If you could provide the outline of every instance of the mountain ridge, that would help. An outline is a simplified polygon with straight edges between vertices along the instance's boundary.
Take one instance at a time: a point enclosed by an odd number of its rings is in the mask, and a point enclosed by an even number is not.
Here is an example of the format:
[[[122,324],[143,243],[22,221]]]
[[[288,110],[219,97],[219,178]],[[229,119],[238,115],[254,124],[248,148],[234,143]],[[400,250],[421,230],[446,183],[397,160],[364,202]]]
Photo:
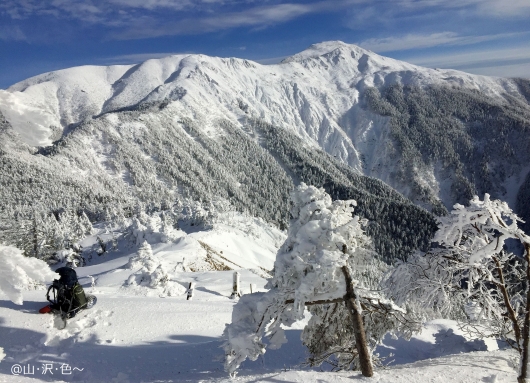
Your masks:
[[[352,89],[359,91],[371,86],[379,87],[399,83],[406,85],[422,85],[436,83],[464,86],[488,92],[500,97],[503,93],[518,94],[518,86],[510,80],[496,79],[450,70],[439,70],[424,68],[381,56],[357,46],[338,42],[327,42],[314,45],[302,52],[285,59],[281,64],[264,66],[246,59],[208,57],[204,55],[174,55],[159,59],[151,59],[137,65],[116,65],[107,67],[89,66],[76,67],[42,74],[12,85],[0,95],[0,108],[6,116],[10,114],[5,105],[9,92],[12,104],[39,107],[44,110],[45,122],[65,130],[68,126],[109,111],[131,106],[144,101],[160,101],[165,98],[172,99],[172,82],[177,87],[191,87],[219,84],[220,80],[213,77],[222,70],[233,72],[242,68],[250,69],[256,80],[243,83],[233,89],[237,93],[247,89],[258,81],[277,87],[279,82],[290,82],[296,84],[308,82],[311,87],[318,87],[321,82],[331,84],[343,95],[355,99],[357,95]],[[311,75],[303,75],[302,70],[329,69],[331,64],[338,74],[330,76],[320,73],[324,81],[311,81]],[[348,102],[337,106],[337,114],[344,113],[348,108]],[[247,97],[246,104],[256,104],[260,97]],[[233,76],[222,77],[225,87],[234,80]],[[263,110],[258,110],[258,117],[266,117]],[[48,140],[41,143],[50,145],[52,141]],[[197,81],[185,81],[194,77]],[[274,114],[274,109],[265,111]],[[37,124],[34,118],[30,123]],[[274,124],[279,121],[266,121]]]
[[[14,167],[22,166],[15,152],[22,150],[29,154],[30,168],[42,160],[64,164],[71,173],[90,175],[105,187],[93,195],[85,193],[95,210],[114,193],[124,205],[130,197],[158,206],[167,206],[181,193],[202,200],[210,199],[213,191],[244,209],[267,219],[285,222],[288,185],[302,180],[337,191],[333,198],[352,197],[349,178],[364,175],[382,180],[420,207],[441,215],[456,202],[465,203],[474,194],[490,193],[492,197],[507,200],[528,222],[530,207],[524,195],[530,184],[529,168],[530,156],[523,148],[530,146],[530,107],[522,90],[528,85],[526,81],[477,76],[451,70],[428,69],[397,61],[342,42],[328,42],[315,45],[280,64],[264,66],[245,59],[208,57],[204,55],[176,55],[128,66],[96,67],[78,67],[36,76],[0,92],[0,112],[5,116],[11,136],[18,135],[21,144],[4,135],[5,161]],[[246,171],[261,175],[266,196],[282,200],[271,204],[259,200],[258,178],[247,178]],[[256,124],[288,135],[279,135],[261,152],[263,136]],[[269,157],[278,145],[283,146],[290,164],[286,169],[276,162],[282,153]],[[348,167],[328,173],[325,167],[335,167],[320,150]],[[271,191],[270,177],[282,178],[281,193]],[[237,144],[244,142],[255,158],[248,157]],[[406,235],[405,252],[416,246]],[[381,209],[395,213],[384,201]],[[391,223],[397,228],[406,221]],[[277,218],[272,211],[282,209]],[[304,150],[315,151],[314,158]],[[237,165],[243,158],[247,165]]]

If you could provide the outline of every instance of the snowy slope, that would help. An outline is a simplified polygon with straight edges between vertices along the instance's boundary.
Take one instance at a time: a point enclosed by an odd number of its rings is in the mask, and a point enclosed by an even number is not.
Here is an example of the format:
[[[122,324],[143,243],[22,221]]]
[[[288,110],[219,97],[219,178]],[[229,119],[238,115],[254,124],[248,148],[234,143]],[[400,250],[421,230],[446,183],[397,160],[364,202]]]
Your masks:
[[[94,307],[69,320],[64,329],[62,322],[50,314],[39,314],[37,310],[46,304],[44,289],[23,291],[23,305],[15,305],[0,289],[0,382],[16,383],[45,382],[128,383],[147,382],[345,382],[353,379],[366,380],[357,372],[330,372],[329,365],[311,369],[303,365],[308,353],[299,338],[308,317],[285,330],[288,342],[278,350],[269,350],[260,360],[243,362],[236,378],[231,378],[223,369],[222,334],[226,323],[230,322],[235,301],[231,298],[233,271],[208,271],[207,253],[221,255],[234,264],[244,265],[239,269],[242,294],[250,294],[251,283],[254,291],[264,291],[266,280],[262,269],[268,269],[286,235],[260,221],[234,215],[229,222],[217,222],[210,230],[177,230],[171,243],[161,243],[154,233],[140,238],[151,242],[154,258],[166,267],[170,281],[187,287],[190,282],[195,282],[194,297],[188,301],[185,294],[161,297],[158,288],[135,289],[124,283],[135,270],[127,268],[128,259],[138,250],[133,236],[121,236],[116,249],[101,256],[93,255],[86,266],[76,268],[79,280],[87,293],[97,295],[98,301]],[[469,382],[509,383],[515,380],[516,355],[512,350],[500,349],[495,339],[467,339],[454,321],[440,319],[425,323],[421,332],[408,341],[387,336],[377,350],[380,356],[387,359],[388,367],[377,370],[371,381],[380,383]],[[113,229],[101,226],[94,235],[84,240],[85,256],[89,255],[97,237],[112,237]],[[192,267],[198,270],[194,272],[183,270]]]
[[[107,67],[85,66],[56,71],[33,77],[0,91],[0,110],[25,142],[34,146],[50,145],[77,124],[105,113],[153,103],[164,103],[169,114],[176,119],[189,118],[212,138],[218,133],[218,121],[227,120],[243,129],[252,117],[299,134],[308,145],[318,146],[363,174],[381,179],[422,206],[429,207],[429,203],[414,200],[414,192],[409,185],[411,181],[425,188],[434,199],[440,199],[448,208],[455,202],[448,191],[454,180],[444,181],[448,176],[436,167],[415,167],[410,179],[399,181],[395,146],[389,145],[390,135],[389,119],[368,111],[362,104],[363,93],[370,87],[381,89],[393,84],[412,85],[423,87],[434,85],[472,89],[503,104],[509,96],[524,100],[514,80],[473,75],[453,70],[428,69],[378,55],[365,49],[338,41],[332,41],[314,45],[276,65],[263,65],[244,59],[210,57],[202,55],[179,55],[150,60],[134,66],[113,66]],[[520,187],[528,170],[516,168],[513,179],[505,183]],[[506,196],[513,207],[515,202],[516,191]]]
[[[36,146],[45,146],[60,137],[61,133],[69,124],[78,122],[97,114],[101,111],[101,105],[112,96],[112,84],[124,75],[131,66],[114,66],[108,67],[82,66],[56,72],[47,73],[19,83],[12,87],[13,92],[0,92],[0,109],[16,130],[28,144]]]
[[[194,298],[189,302],[184,295],[163,298],[153,295],[145,296],[133,294],[122,286],[130,271],[123,268],[133,250],[124,250],[106,255],[105,262],[95,261],[88,266],[77,269],[80,280],[87,292],[95,294],[98,298],[97,306],[83,312],[69,322],[65,329],[58,329],[59,325],[50,314],[38,314],[37,310],[45,304],[44,290],[25,291],[23,306],[12,304],[0,291],[0,382],[38,382],[63,381],[94,382],[233,382],[222,369],[221,335],[225,324],[230,321],[234,300],[229,299],[232,282],[232,271],[172,272],[171,279],[184,285],[193,280],[196,284]],[[515,354],[509,350],[497,350],[496,342],[465,339],[452,321],[440,320],[427,323],[423,332],[408,341],[387,338],[378,351],[383,357],[393,353],[395,360],[388,369],[377,371],[372,381],[381,383],[400,382],[416,383],[431,382],[513,382],[517,376],[511,362]],[[235,381],[242,382],[270,381],[287,382],[341,382],[356,379],[364,380],[358,372],[326,372],[328,368],[310,370],[301,366],[307,353],[299,340],[302,323],[287,331],[288,343],[278,350],[270,350],[257,362],[244,362]],[[171,250],[161,245],[154,247],[154,255],[165,263],[177,258],[192,256],[188,248],[176,246]],[[258,290],[262,290],[266,280],[247,270],[240,270],[243,292],[249,294],[249,284],[255,284]],[[218,249],[227,245],[222,238],[203,232],[189,235],[200,236]],[[251,238],[247,238],[247,250],[252,246]],[[96,279],[92,288],[90,275]],[[44,373],[44,367],[52,368]]]

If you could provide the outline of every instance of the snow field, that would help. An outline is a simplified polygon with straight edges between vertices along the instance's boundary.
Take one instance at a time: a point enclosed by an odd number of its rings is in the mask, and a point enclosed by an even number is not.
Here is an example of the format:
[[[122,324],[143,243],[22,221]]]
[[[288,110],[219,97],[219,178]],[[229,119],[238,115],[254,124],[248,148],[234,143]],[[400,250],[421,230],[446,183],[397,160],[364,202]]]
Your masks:
[[[256,360],[243,362],[235,378],[231,379],[223,369],[222,333],[232,318],[232,310],[236,301],[231,299],[233,270],[220,271],[205,269],[194,272],[184,271],[183,263],[192,266],[201,265],[208,252],[226,256],[230,262],[247,265],[254,270],[241,269],[241,290],[248,295],[251,284],[255,284],[258,291],[264,291],[266,280],[255,268],[268,268],[285,236],[256,221],[251,231],[242,219],[235,228],[221,223],[206,231],[184,232],[172,243],[152,243],[152,253],[169,272],[170,280],[185,287],[192,281],[196,284],[193,299],[188,302],[185,295],[160,298],[158,289],[146,289],[140,292],[123,284],[135,270],[126,268],[129,259],[137,254],[138,246],[119,241],[119,250],[92,259],[88,266],[77,268],[78,277],[86,292],[98,296],[97,304],[69,321],[64,330],[51,314],[38,314],[38,309],[46,304],[44,290],[22,290],[23,305],[15,305],[5,292],[0,291],[0,382],[116,382],[329,382],[362,381],[382,383],[467,382],[506,383],[516,381],[517,356],[512,350],[500,350],[496,341],[465,338],[454,321],[438,320],[424,324],[422,332],[408,341],[386,337],[376,351],[389,362],[389,367],[377,371],[373,379],[363,378],[359,372],[329,372],[329,365],[312,370],[301,366],[308,354],[300,339],[303,323],[297,323],[286,331],[287,343],[278,350],[270,350]],[[41,368],[46,364],[55,367],[54,374],[13,374],[13,366]],[[69,375],[62,374],[60,368],[64,364],[78,368]],[[96,242],[95,235],[84,242],[86,247]]]
[[[437,348],[432,335],[442,328],[455,328],[455,323],[432,323],[427,326],[426,333],[408,342],[385,343],[396,355],[416,361],[410,364],[399,364],[384,370],[378,370],[372,379],[363,378],[359,372],[332,372],[304,370],[299,366],[306,353],[299,340],[300,330],[286,330],[288,343],[278,350],[271,350],[255,362],[245,361],[235,379],[231,380],[222,369],[222,354],[220,336],[226,323],[230,318],[233,301],[227,298],[230,289],[231,272],[207,272],[198,276],[196,294],[193,301],[186,301],[185,297],[165,298],[120,296],[99,292],[97,305],[91,310],[87,310],[71,321],[65,330],[56,330],[51,316],[35,313],[42,304],[42,291],[27,292],[22,309],[7,301],[4,295],[0,295],[0,338],[6,357],[0,363],[0,382],[59,381],[58,377],[65,381],[100,382],[233,382],[344,382],[354,380],[382,383],[465,382],[513,382],[517,378],[512,365],[515,353],[508,351],[482,351],[461,353],[461,339],[455,335],[448,335],[440,355],[455,353],[430,359],[423,359]],[[44,363],[53,363],[55,367],[63,363],[85,369],[72,375],[38,376],[31,380],[28,376],[13,376],[9,369],[15,364],[39,366]],[[242,279],[253,278],[257,282],[255,274],[242,272]],[[215,289],[222,291],[225,296],[214,294]]]

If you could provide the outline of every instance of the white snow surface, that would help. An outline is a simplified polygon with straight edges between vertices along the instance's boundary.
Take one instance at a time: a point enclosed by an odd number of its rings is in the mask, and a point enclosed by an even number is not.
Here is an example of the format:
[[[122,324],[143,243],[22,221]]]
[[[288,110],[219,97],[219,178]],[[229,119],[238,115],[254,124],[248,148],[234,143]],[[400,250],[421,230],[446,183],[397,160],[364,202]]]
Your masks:
[[[269,269],[285,235],[264,226],[247,233],[223,223],[210,230],[184,233],[170,243],[151,242],[153,257],[165,267],[172,282],[187,288],[190,281],[195,283],[194,300],[186,300],[186,295],[163,297],[130,289],[123,284],[135,270],[127,268],[128,260],[137,253],[139,247],[130,240],[119,242],[119,250],[100,256],[94,256],[87,266],[77,268],[78,277],[86,292],[98,296],[97,304],[69,321],[65,329],[58,329],[59,325],[51,314],[39,314],[38,309],[46,305],[44,290],[22,290],[23,305],[15,305],[4,292],[0,291],[0,382],[214,382],[339,382],[357,380],[382,383],[399,382],[415,383],[432,382],[513,382],[517,378],[513,363],[516,354],[509,350],[499,350],[495,340],[466,339],[453,321],[437,320],[425,324],[423,332],[408,341],[387,337],[377,351],[382,356],[395,354],[388,368],[377,372],[373,379],[363,378],[359,372],[330,372],[328,367],[309,369],[300,365],[308,355],[300,340],[302,322],[285,331],[288,342],[278,350],[270,350],[254,362],[246,361],[241,365],[237,378],[231,379],[223,369],[222,334],[226,323],[230,321],[235,300],[230,299],[233,271],[183,271],[182,264],[199,267],[207,251],[200,243],[207,243],[209,248],[227,257],[226,265],[241,264],[241,291],[249,295],[250,284],[254,284],[258,291],[265,291],[266,280],[256,269]],[[95,235],[82,243],[86,248],[95,240]],[[42,271],[50,283],[53,275]],[[53,369],[43,374],[45,366]],[[106,238],[102,231],[97,234]]]

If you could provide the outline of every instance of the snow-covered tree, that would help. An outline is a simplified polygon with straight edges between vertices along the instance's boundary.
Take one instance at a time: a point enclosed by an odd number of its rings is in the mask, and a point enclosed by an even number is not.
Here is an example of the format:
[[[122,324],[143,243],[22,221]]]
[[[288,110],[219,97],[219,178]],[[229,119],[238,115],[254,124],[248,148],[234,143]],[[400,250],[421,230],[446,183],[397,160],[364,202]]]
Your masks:
[[[506,203],[499,200],[491,200],[487,193],[483,201],[475,196],[467,207],[457,204],[449,215],[440,219],[440,227],[433,239],[438,245],[425,254],[417,253],[406,262],[400,265],[388,276],[386,283],[398,303],[413,301],[427,308],[433,308],[436,313],[466,322],[468,330],[487,336],[495,336],[504,339],[521,354],[521,365],[518,379],[519,383],[527,382],[527,372],[530,323],[530,292],[528,288],[530,280],[530,238],[517,225],[521,221],[513,212]],[[507,239],[515,239],[525,247],[525,258],[514,255],[506,250],[505,243]]]
[[[348,334],[348,341],[340,345],[331,341],[335,334],[325,334],[328,342],[326,347],[315,349],[313,363],[318,364],[325,360],[323,354],[330,352],[329,356],[349,349],[350,362],[341,364],[340,368],[360,368],[365,376],[372,376],[371,346],[382,338],[387,331],[395,331],[407,328],[406,312],[361,282],[361,278],[353,279],[362,273],[373,270],[372,265],[378,263],[373,258],[374,254],[370,249],[370,238],[365,235],[362,227],[367,222],[353,215],[355,200],[333,201],[324,190],[303,183],[291,193],[292,208],[291,213],[293,218],[290,225],[288,237],[278,252],[274,268],[274,276],[268,283],[269,292],[244,295],[234,307],[231,324],[227,325],[224,334],[226,340],[224,347],[226,353],[225,368],[229,373],[234,374],[239,365],[247,358],[254,360],[266,350],[262,338],[266,333],[269,338],[269,348],[277,348],[287,341],[281,325],[289,326],[303,318],[306,307],[318,305],[321,309],[312,311],[313,317],[306,328],[304,340],[310,349],[320,328],[330,326],[335,319],[327,315],[336,305],[347,306],[341,309],[348,313],[351,329]],[[390,317],[400,317],[405,325],[400,325]],[[386,315],[370,315],[369,310],[386,313]],[[380,323],[370,322],[377,317]]]
[[[144,240],[136,255],[131,257],[126,267],[137,270],[126,281],[125,286],[136,286],[156,289],[160,296],[173,296],[185,294],[186,289],[179,284],[170,280],[167,270],[157,257],[153,255],[152,249],[148,242]]]
[[[126,266],[127,268],[132,269],[137,269],[141,268],[146,270],[152,273],[160,263],[154,258],[151,246],[147,241],[143,241],[135,256],[130,257],[129,261]]]
[[[409,310],[402,310],[390,300],[383,297],[380,292],[381,288],[380,283],[388,266],[375,258],[368,251],[363,262],[361,256],[356,261],[356,267],[351,269],[352,278],[357,281],[357,289],[362,288],[358,297],[368,346],[373,351],[387,333],[398,334],[406,338],[419,331],[419,316]],[[309,305],[308,310],[311,314],[311,319],[302,334],[302,341],[308,348],[311,355],[308,360],[308,365],[317,366],[324,362],[333,366],[333,370],[347,370],[358,369],[359,360],[355,336],[355,330],[348,307],[341,302],[336,303]],[[373,365],[381,365],[381,361],[376,357],[372,357]]]
[[[135,217],[132,219],[132,223],[129,229],[132,234],[132,238],[136,245],[139,245],[145,242],[145,237],[147,229],[140,221],[140,220]]]
[[[179,237],[177,232],[178,224],[175,217],[171,211],[165,211],[160,214],[161,224],[160,230],[161,236],[161,240],[167,243],[171,242]]]

